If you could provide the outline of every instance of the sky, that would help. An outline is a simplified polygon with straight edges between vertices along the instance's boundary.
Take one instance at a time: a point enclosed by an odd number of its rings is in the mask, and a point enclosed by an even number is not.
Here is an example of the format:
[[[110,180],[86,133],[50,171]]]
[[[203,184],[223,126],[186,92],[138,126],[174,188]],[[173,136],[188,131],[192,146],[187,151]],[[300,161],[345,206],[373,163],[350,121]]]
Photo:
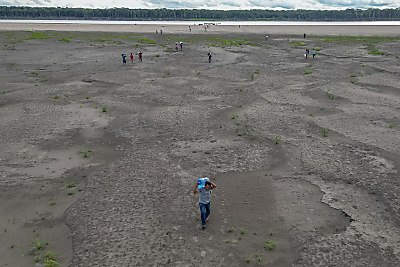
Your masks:
[[[341,10],[349,8],[363,9],[374,8],[396,8],[400,7],[400,0],[299,0],[210,0],[96,0],[98,1],[90,0],[0,0],[0,6],[8,6],[55,7],[73,7],[96,8],[109,8],[118,7],[151,9],[156,8],[179,9],[208,9],[227,10],[260,9],[272,9],[276,10],[299,9],[334,10]]]

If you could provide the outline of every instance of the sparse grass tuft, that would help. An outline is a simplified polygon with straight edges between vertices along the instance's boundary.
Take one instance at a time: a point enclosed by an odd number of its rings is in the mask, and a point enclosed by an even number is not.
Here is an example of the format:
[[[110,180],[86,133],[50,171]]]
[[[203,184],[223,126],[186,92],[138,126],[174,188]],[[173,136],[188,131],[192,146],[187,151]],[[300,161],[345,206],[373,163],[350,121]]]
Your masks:
[[[67,189],[68,188],[71,188],[76,187],[76,184],[77,183],[74,182],[66,184]]]
[[[275,247],[276,243],[270,240],[268,241],[264,244],[264,248],[269,248],[267,249],[271,250]]]

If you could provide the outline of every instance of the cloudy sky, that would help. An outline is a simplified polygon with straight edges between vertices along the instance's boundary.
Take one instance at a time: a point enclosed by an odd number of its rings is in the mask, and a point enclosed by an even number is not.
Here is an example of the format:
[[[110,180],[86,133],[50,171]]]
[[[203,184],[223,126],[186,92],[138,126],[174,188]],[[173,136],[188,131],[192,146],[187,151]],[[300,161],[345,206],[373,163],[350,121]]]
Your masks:
[[[180,9],[220,9],[224,10],[241,9],[274,9],[278,10],[287,9],[321,9],[328,10],[337,9],[358,8],[362,9],[373,8],[395,8],[400,7],[400,0],[99,0],[95,1],[91,0],[0,0],[0,6],[48,6],[71,7],[104,8],[120,7],[135,8],[157,8]]]

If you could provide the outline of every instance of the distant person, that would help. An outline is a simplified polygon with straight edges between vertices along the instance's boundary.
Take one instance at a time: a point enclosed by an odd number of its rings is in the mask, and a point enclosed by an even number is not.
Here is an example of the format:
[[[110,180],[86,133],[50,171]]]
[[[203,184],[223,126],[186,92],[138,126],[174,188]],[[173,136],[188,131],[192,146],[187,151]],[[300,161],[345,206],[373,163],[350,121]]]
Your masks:
[[[316,54],[316,50],[314,48],[312,52],[313,58],[315,58]]]
[[[156,34],[158,34],[158,30],[156,30]]]
[[[133,63],[133,54],[131,53],[130,55],[131,63]]]
[[[214,190],[217,186],[213,183],[209,181],[207,181],[204,186],[205,187],[199,188],[198,187],[197,183],[196,186],[194,190],[194,194],[199,193],[199,205],[201,213],[202,227],[202,229],[205,229],[208,218],[210,214],[210,199],[212,191],[213,188]]]
[[[208,53],[209,64],[210,62],[211,64],[211,60],[212,56],[211,53]]]
[[[309,50],[310,49],[306,49],[306,51],[305,55],[306,59],[308,58]]]
[[[240,24],[238,27],[240,28]]]
[[[163,32],[162,28],[161,30],[160,28],[160,34],[164,33]]]
[[[180,44],[181,52],[183,49],[183,42],[181,40]]]
[[[175,48],[177,52],[178,50],[178,43],[176,43]]]
[[[306,38],[306,33],[304,33],[304,38]]]
[[[142,53],[140,50],[138,53],[139,61],[142,62]]]
[[[122,55],[121,55],[123,60],[123,64],[126,64],[126,56],[124,52]]]
[[[168,37],[167,41],[169,45],[170,43],[170,39]]]
[[[266,42],[268,39],[268,34],[266,37]]]
[[[191,27],[189,25],[189,32],[191,32]]]

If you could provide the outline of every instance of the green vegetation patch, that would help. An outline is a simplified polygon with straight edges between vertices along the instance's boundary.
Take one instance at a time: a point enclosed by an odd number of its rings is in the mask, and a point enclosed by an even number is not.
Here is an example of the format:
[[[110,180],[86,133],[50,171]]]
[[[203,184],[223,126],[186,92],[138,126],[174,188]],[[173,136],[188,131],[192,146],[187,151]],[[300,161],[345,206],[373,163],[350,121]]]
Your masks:
[[[30,36],[26,37],[25,40],[38,39],[48,39],[53,37],[54,36],[47,35],[43,33],[39,32],[29,31],[27,32],[30,33]]]
[[[209,38],[208,40],[212,42],[212,44],[208,44],[208,45],[215,46],[223,46],[225,47],[234,46],[249,45],[260,46],[256,44],[251,44],[248,40],[240,38],[233,38],[233,40],[229,39],[222,39],[221,37],[217,37],[215,38]]]
[[[308,44],[304,43],[297,41],[298,42],[293,41],[289,43],[291,46],[308,46],[306,45]]]
[[[141,38],[136,41],[140,43],[151,44],[156,44],[156,42],[157,41],[146,38]]]

